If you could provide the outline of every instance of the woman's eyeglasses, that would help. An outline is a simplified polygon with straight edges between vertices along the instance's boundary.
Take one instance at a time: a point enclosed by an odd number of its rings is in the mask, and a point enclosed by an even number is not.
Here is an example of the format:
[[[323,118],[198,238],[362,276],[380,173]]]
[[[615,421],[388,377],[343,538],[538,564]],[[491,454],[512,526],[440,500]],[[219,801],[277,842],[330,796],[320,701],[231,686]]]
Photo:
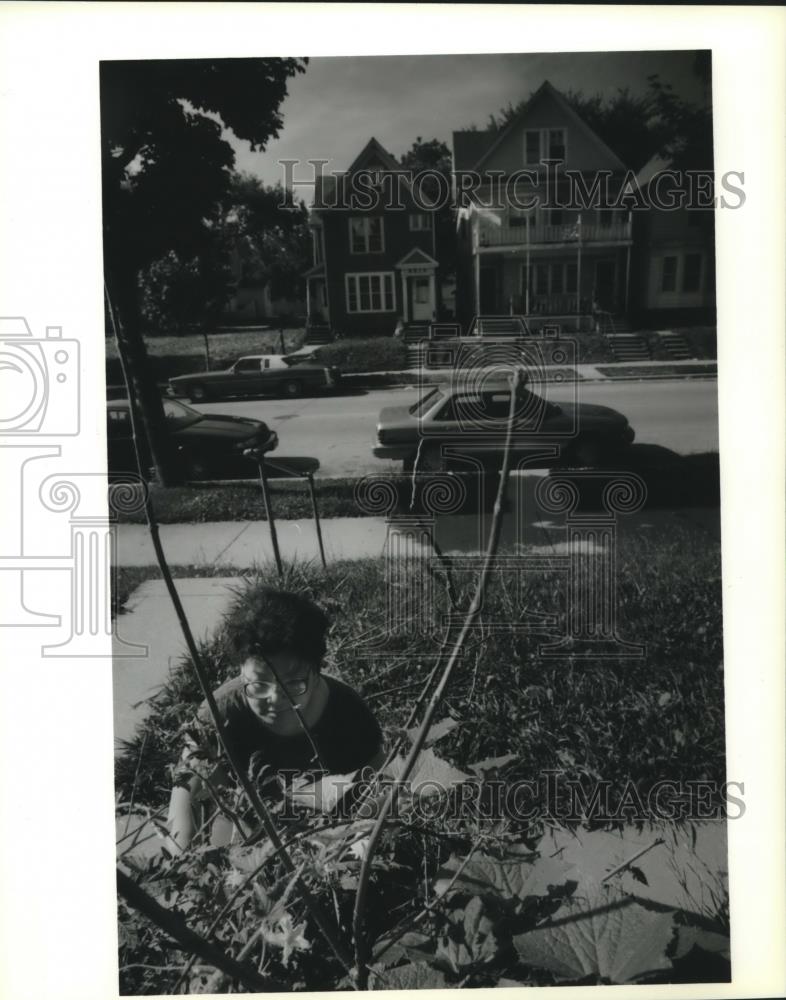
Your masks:
[[[244,689],[247,696],[257,699],[264,699],[273,697],[279,686],[274,680],[269,682],[254,682],[244,684]],[[307,676],[288,680],[282,687],[290,697],[295,698],[302,696],[307,691],[310,678]]]

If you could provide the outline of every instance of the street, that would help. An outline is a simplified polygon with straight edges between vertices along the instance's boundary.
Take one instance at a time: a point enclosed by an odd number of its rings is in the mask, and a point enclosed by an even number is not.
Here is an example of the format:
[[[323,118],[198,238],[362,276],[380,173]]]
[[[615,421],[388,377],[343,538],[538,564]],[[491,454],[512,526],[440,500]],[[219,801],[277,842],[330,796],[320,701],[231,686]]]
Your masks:
[[[398,469],[398,464],[375,459],[372,453],[378,414],[382,406],[409,405],[419,398],[419,390],[412,388],[392,388],[344,395],[278,399],[225,400],[194,407],[205,413],[224,413],[264,420],[279,434],[280,444],[273,456],[316,457],[320,463],[319,476],[353,476]],[[580,383],[548,387],[547,398],[556,402],[573,400],[576,391],[578,401],[610,406],[625,414],[636,433],[636,444],[658,445],[681,455],[718,451],[717,381],[680,379],[672,381],[663,380]]]

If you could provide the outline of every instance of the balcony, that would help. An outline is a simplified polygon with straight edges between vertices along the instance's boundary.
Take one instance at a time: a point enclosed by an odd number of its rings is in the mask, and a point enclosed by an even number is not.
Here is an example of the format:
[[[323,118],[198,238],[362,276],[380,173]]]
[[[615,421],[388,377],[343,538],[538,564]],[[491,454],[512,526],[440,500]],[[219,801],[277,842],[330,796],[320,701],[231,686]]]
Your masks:
[[[497,225],[480,219],[476,233],[476,247],[481,249],[516,246],[521,247],[536,247],[560,245],[595,244],[624,244],[632,239],[632,224],[630,220],[602,223],[594,221],[559,225],[549,225],[541,223],[526,225]]]

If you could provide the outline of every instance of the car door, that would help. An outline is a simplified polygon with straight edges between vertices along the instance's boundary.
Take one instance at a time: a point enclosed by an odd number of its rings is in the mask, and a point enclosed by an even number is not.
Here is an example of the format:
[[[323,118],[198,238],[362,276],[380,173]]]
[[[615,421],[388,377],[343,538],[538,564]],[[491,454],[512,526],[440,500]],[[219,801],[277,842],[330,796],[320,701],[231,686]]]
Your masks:
[[[233,393],[244,395],[257,393],[261,390],[260,361],[265,359],[253,358],[241,358],[233,365],[231,384],[227,389]]]
[[[434,433],[454,446],[458,452],[485,459],[501,457],[504,446],[510,409],[510,391],[503,390],[454,394],[436,413],[433,423]],[[547,403],[542,398],[525,390],[516,408],[514,430],[512,441],[512,455],[519,456],[531,452],[544,443],[544,437],[547,432],[545,417]]]

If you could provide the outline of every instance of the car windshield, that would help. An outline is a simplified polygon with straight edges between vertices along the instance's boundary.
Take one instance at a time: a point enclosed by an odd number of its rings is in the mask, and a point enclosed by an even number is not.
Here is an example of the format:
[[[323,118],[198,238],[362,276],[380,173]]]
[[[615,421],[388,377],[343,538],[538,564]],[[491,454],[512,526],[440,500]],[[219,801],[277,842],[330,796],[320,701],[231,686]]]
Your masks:
[[[203,415],[190,407],[178,401],[170,399],[164,399],[163,404],[164,412],[168,426],[183,427],[188,426],[198,421],[203,419]]]
[[[409,408],[409,414],[416,416],[421,416],[439,402],[446,397],[439,389],[435,387],[417,402]]]
[[[317,356],[312,353],[307,354],[297,354],[282,357],[282,361],[288,366],[292,367],[293,366],[317,362],[318,360]]]

